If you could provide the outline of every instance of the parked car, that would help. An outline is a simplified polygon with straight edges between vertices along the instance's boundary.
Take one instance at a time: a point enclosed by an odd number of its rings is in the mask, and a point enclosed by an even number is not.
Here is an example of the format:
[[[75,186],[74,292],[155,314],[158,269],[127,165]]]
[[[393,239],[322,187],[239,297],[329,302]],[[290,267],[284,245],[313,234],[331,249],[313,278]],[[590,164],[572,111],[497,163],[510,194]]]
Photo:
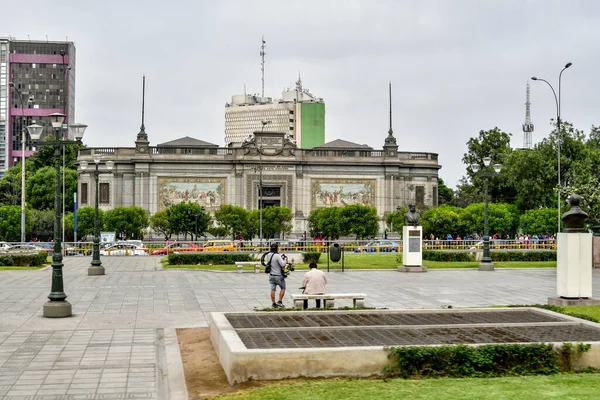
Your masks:
[[[196,252],[203,251],[203,247],[195,244],[191,242],[173,242],[163,248],[159,248],[152,251],[150,255],[165,255],[169,253],[174,253],[176,254],[186,252]]]
[[[143,244],[141,245],[134,243],[122,242],[118,242],[110,246],[106,247],[100,250],[100,255],[109,256],[141,255],[148,255],[148,251]]]
[[[211,240],[203,244],[203,251],[208,252],[219,252],[236,251],[237,249],[234,243],[230,240]]]
[[[46,254],[49,250],[44,247],[43,245],[39,245],[34,243],[25,243],[21,244],[17,244],[12,246],[9,250],[11,252],[46,252]]]
[[[363,246],[355,248],[354,252],[398,252],[400,249],[400,244],[396,242],[387,240],[375,240],[377,241],[372,241]]]

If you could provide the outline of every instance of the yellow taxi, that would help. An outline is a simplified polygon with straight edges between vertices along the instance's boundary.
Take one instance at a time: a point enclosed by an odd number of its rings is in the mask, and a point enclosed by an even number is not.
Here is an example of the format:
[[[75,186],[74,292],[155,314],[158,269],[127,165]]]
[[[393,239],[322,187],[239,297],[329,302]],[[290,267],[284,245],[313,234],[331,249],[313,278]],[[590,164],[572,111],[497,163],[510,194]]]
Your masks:
[[[203,244],[203,251],[208,252],[219,252],[236,251],[237,249],[235,245],[232,241],[228,240],[212,240]]]

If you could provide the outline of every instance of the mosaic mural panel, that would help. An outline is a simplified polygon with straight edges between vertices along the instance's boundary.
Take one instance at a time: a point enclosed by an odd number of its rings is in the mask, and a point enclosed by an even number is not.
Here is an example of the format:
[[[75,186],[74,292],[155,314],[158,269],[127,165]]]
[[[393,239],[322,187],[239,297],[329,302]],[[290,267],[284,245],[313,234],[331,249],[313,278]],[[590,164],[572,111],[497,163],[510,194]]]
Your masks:
[[[375,180],[343,179],[317,179],[312,181],[312,208],[335,206],[342,206],[354,204],[359,204],[369,206],[374,206],[375,202]]]
[[[158,178],[158,205],[159,211],[182,202],[192,202],[204,207],[208,210],[213,210],[224,204],[226,199],[225,194],[226,178],[176,178],[171,177],[167,178]]]

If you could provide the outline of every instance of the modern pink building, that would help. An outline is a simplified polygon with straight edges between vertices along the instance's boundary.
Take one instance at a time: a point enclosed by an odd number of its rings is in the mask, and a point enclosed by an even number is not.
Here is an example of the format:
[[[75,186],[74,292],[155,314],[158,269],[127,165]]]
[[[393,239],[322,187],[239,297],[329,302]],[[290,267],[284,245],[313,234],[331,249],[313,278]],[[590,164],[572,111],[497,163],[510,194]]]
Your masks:
[[[61,42],[16,40],[11,37],[0,37],[0,177],[4,174],[8,168],[20,162],[22,154],[22,137],[23,127],[34,123],[44,127],[43,135],[52,134],[50,122],[46,115],[58,112],[67,115],[64,124],[64,135],[69,135],[66,127],[74,121],[75,105],[75,47],[73,42]],[[27,134],[25,143],[26,157],[31,154],[31,140]],[[14,83],[14,88],[10,87],[8,83]]]

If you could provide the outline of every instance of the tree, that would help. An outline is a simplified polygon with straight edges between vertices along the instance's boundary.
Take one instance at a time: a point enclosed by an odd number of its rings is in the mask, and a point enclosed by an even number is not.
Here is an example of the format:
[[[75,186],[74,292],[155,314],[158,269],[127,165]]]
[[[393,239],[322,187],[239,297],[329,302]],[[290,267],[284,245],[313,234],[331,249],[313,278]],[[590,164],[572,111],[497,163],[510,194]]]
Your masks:
[[[33,172],[47,166],[54,166],[55,164],[54,148],[51,146],[39,146],[36,151],[29,159],[32,165]],[[65,153],[64,164],[65,168],[76,170],[77,167],[75,163],[80,149],[86,148],[86,146],[82,144],[75,144],[64,147],[64,155]],[[52,137],[48,137],[47,141],[50,142],[56,140]],[[62,148],[61,151],[61,159],[62,157]]]
[[[0,240],[5,241],[20,241],[21,223],[21,210],[20,206],[0,206]]]
[[[460,180],[457,186],[457,204],[463,206],[483,200],[484,193],[485,178],[479,174],[475,173],[470,165],[477,164],[482,165],[483,158],[487,157],[491,157],[494,163],[505,164],[507,159],[512,151],[510,144],[510,138],[511,134],[503,132],[497,128],[486,131],[480,131],[478,138],[470,138],[467,144],[467,153],[465,153],[462,160],[466,167],[467,175]],[[514,197],[515,188],[507,184],[505,174],[489,178],[489,195],[498,202],[509,201]]]
[[[247,231],[249,220],[248,222],[249,215],[248,211],[241,207],[227,204],[223,204],[215,211],[214,216],[215,220],[221,227],[225,229],[225,235],[230,235],[234,241],[239,233],[240,234],[245,237],[244,233]]]
[[[166,240],[170,239],[172,233],[172,228],[170,223],[169,214],[169,209],[164,209],[157,212],[152,215],[149,220],[150,226],[153,230],[164,236]]]
[[[26,191],[28,202],[34,209],[54,209],[54,201],[56,177],[56,170],[52,167],[43,167],[38,170],[30,177],[26,180]],[[67,210],[73,209],[73,194],[77,189],[77,171],[70,169],[65,169],[65,206]],[[62,168],[61,175],[62,177]]]
[[[519,227],[521,232],[532,234],[547,234],[554,233],[557,228],[557,209],[547,208],[541,208],[539,209],[527,210],[524,214],[520,216],[520,220]]]
[[[393,232],[402,233],[404,224],[405,222],[404,213],[408,212],[408,208],[403,206],[399,211],[392,212],[387,214],[385,219],[386,225],[388,231]]]
[[[341,207],[334,206],[328,207],[313,209],[310,213],[308,219],[309,230],[314,235],[319,234],[328,239],[338,239],[340,235],[340,223],[339,225]]]
[[[21,205],[21,163],[10,168],[9,168],[0,181],[0,205]]]
[[[270,206],[263,209],[263,236],[266,238],[270,238],[274,237],[276,233],[280,233],[282,237],[291,232],[292,227],[291,222],[293,218],[293,215],[289,207]]]
[[[146,212],[143,208],[136,206],[132,206],[130,207],[117,207],[111,210],[105,211],[104,219],[105,229],[108,231],[114,231],[117,235],[122,234],[124,239],[143,239],[143,234],[142,230],[148,226],[148,216]]]
[[[488,203],[488,210],[489,231],[490,235],[497,233],[503,236],[507,234],[514,234],[517,230],[519,221],[516,206],[504,203]],[[470,205],[463,210],[461,214],[461,227],[463,235],[477,232],[483,235],[484,229],[484,203],[477,203]]]
[[[181,202],[168,208],[169,222],[173,234],[186,234],[194,235],[196,228],[196,219],[193,214],[198,214],[197,221],[197,228],[198,236],[204,236],[205,233],[212,224],[212,218],[210,213],[203,211],[202,207],[196,203],[188,202]],[[187,214],[190,209],[191,215]]]
[[[438,177],[438,205],[446,204],[455,205],[455,200],[454,191],[450,188],[446,186],[444,180]]]
[[[31,212],[32,227],[31,234],[41,240],[44,239],[48,240],[53,233],[54,229],[54,219],[55,215],[53,210],[44,210],[28,209],[28,213]]]
[[[358,204],[354,204],[352,205],[347,205],[341,209],[339,215],[340,233],[343,235],[354,235],[358,239],[362,239],[371,238],[377,236],[379,228],[377,212],[375,208]]]
[[[432,208],[424,212],[422,216],[423,232],[425,236],[434,235],[434,237],[444,240],[449,233],[456,237],[456,235],[462,231],[460,218],[461,219],[463,209],[456,207],[445,204],[437,207]]]
[[[79,239],[84,239],[89,235],[93,235],[94,227],[95,207],[88,206],[77,209],[77,234]],[[74,216],[72,212],[65,214],[65,234],[70,233],[70,238],[74,238]],[[98,225],[99,232],[103,230],[105,212],[99,208],[98,215],[99,227]]]

